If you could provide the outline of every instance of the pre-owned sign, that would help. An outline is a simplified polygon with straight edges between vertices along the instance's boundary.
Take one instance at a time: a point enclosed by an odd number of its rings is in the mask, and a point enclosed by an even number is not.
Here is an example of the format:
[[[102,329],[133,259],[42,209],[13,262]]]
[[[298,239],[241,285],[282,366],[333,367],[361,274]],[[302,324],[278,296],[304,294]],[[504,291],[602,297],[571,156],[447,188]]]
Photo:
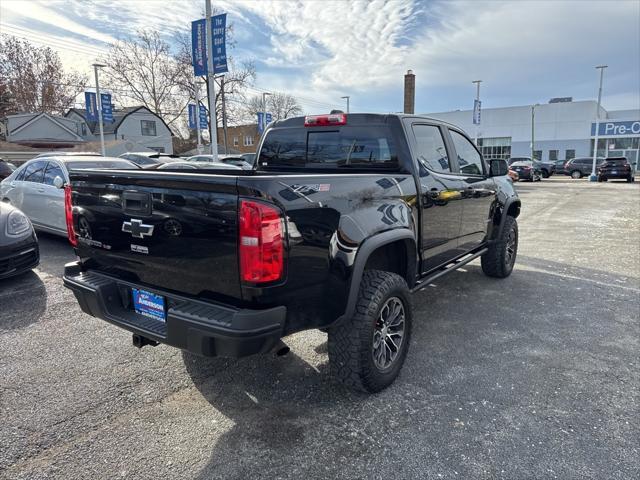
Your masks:
[[[638,121],[630,121],[600,122],[598,126],[598,136],[612,136],[635,135],[640,135],[640,120]],[[596,123],[591,123],[591,135],[595,137],[596,127]]]

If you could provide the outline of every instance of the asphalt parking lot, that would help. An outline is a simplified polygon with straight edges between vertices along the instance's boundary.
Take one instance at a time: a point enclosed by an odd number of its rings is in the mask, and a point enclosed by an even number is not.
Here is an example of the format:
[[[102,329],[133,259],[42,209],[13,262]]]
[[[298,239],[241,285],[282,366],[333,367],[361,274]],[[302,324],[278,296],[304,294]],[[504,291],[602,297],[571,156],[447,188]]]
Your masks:
[[[35,272],[0,283],[0,478],[186,478],[211,479],[294,478],[494,478],[627,479],[640,477],[640,407],[640,184],[609,182],[603,185],[555,177],[536,184],[517,184],[523,203],[518,261],[510,279],[487,279],[476,261],[414,296],[415,323],[410,353],[401,376],[391,388],[375,396],[356,395],[329,380],[325,334],[310,331],[290,338],[291,353],[285,357],[265,356],[237,360],[196,358],[165,346],[139,350],[131,346],[131,334],[82,313],[60,279],[64,263],[75,258],[65,239],[41,235],[42,264]]]

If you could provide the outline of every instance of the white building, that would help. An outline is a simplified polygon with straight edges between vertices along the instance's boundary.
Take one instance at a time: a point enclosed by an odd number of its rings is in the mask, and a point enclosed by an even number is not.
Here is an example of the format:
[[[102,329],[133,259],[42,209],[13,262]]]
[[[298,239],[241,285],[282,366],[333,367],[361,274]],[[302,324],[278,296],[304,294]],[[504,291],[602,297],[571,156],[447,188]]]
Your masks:
[[[597,101],[565,101],[570,99],[564,101],[537,105],[535,109],[533,132],[535,157],[542,160],[556,161],[593,155]],[[478,138],[478,144],[486,158],[505,158],[521,156],[532,156],[532,105],[511,107],[483,109],[481,113],[481,124],[473,125],[473,110],[431,113],[425,115],[454,124],[462,128],[473,138]],[[640,157],[640,109],[608,111],[601,107],[598,149],[598,156],[626,156],[631,163],[637,164]]]
[[[122,140],[131,142],[162,153],[173,153],[172,133],[170,129],[161,118],[145,107],[128,107],[121,110],[114,110],[113,115],[115,122],[103,124],[105,141],[112,140]],[[97,122],[87,122],[85,109],[72,108],[64,116],[80,124],[80,133],[86,141],[92,141],[99,140],[99,126]]]

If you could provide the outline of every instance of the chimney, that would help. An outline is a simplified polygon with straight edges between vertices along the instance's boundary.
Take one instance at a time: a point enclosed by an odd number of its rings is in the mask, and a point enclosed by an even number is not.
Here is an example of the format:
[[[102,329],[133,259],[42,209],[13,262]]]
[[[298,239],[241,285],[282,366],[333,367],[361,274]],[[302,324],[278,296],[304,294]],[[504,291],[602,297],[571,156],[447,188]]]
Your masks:
[[[412,71],[413,70],[408,70],[404,77],[404,114],[414,114],[415,98],[415,76]]]

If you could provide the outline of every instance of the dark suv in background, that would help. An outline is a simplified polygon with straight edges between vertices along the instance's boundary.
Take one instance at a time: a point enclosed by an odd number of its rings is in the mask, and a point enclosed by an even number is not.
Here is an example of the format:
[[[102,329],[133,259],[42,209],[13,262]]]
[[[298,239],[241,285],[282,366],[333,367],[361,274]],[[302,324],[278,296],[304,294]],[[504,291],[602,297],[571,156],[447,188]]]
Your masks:
[[[632,166],[628,162],[626,157],[610,157],[600,164],[598,168],[598,182],[606,181],[610,179],[625,179],[629,182],[633,182],[635,180]]]
[[[575,179],[578,179],[591,174],[592,170],[593,158],[591,157],[579,157],[567,161],[564,165],[564,171],[565,175],[568,175]],[[596,163],[596,169],[606,159],[602,157],[598,157]]]

